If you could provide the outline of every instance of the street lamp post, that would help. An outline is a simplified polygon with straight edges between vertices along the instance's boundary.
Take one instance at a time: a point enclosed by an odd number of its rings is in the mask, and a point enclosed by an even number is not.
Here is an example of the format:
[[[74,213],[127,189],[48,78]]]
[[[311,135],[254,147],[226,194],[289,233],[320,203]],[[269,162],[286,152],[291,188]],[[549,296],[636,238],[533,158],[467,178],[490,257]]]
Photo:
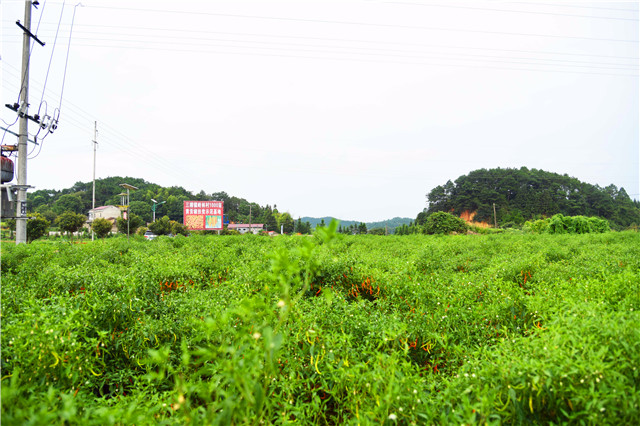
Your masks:
[[[127,190],[126,195],[126,207],[127,219],[126,217],[127,223],[127,238],[129,242],[130,226],[130,215],[128,210],[129,206],[130,198],[130,190],[137,190],[138,188],[129,184],[124,183],[119,185]]]
[[[152,207],[153,215],[153,221],[154,223],[156,219],[155,218],[156,208],[161,205],[165,203],[166,203],[166,201],[160,202],[158,203],[155,199],[151,199],[152,202],[154,203]]]

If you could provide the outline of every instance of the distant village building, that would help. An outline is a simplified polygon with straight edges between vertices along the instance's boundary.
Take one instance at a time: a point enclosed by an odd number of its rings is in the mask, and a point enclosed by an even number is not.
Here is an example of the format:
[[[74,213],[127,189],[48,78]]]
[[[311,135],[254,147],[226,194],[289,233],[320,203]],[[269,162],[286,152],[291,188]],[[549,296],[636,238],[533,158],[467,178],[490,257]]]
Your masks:
[[[95,219],[103,218],[109,220],[112,224],[112,230],[113,232],[117,231],[117,225],[116,223],[118,218],[121,217],[121,211],[118,207],[111,205],[98,207],[94,209],[89,210],[88,218],[86,226],[90,227],[92,223]]]
[[[257,234],[263,231],[264,225],[262,224],[230,224],[226,227],[230,230],[234,230],[240,233],[240,234],[244,234],[250,231],[254,234]]]

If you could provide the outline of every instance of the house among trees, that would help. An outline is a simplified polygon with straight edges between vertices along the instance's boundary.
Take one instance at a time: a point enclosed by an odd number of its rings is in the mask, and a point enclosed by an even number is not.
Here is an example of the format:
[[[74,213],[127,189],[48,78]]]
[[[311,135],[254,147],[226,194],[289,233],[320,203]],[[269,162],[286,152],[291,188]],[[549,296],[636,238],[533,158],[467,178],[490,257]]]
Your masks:
[[[240,234],[244,234],[250,231],[254,234],[257,234],[264,230],[264,225],[262,224],[229,224],[227,228],[230,230],[234,230],[240,233]]]
[[[103,218],[109,220],[112,224],[112,231],[115,232],[117,231],[117,219],[121,217],[121,211],[118,207],[111,205],[97,207],[94,209],[89,210],[87,224],[89,228],[95,219]]]

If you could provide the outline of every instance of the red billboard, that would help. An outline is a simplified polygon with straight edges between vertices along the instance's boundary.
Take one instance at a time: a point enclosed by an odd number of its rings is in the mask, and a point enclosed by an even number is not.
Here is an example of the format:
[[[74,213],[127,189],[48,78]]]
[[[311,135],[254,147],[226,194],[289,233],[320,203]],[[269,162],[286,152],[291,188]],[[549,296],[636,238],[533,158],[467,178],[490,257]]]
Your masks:
[[[183,212],[183,224],[190,230],[223,230],[223,201],[184,201]]]

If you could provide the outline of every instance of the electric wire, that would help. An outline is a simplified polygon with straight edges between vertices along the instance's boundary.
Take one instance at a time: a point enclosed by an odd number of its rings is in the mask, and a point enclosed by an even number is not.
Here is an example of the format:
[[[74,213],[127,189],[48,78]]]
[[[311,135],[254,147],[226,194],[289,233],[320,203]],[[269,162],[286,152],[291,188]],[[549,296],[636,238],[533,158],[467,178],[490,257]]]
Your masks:
[[[139,36],[157,38],[159,37],[152,35],[146,36],[147,32],[152,31],[177,33],[183,33],[229,35],[268,38],[299,39],[338,42],[396,45],[434,48],[495,51],[506,52],[529,53],[549,55],[559,55],[589,57],[595,57],[617,59],[632,59],[637,60],[639,56],[623,56],[579,53],[571,52],[557,52],[521,49],[507,49],[467,46],[438,45],[406,42],[397,42],[385,40],[375,40],[353,39],[322,37],[299,36],[257,33],[229,32],[179,29],[152,27],[141,27],[106,25],[91,25],[89,29],[100,28],[106,28],[123,29],[144,31],[144,34],[119,33],[99,31],[81,31],[81,34],[102,34],[122,36]],[[202,37],[192,37],[187,39],[202,39]],[[75,26],[82,27],[82,23]],[[177,37],[171,36],[172,40]]]
[[[102,134],[113,133],[111,136],[100,136],[105,146],[115,146],[121,151],[127,153],[136,158],[136,160],[146,164],[163,173],[175,177],[184,178],[184,174],[178,174],[172,169],[145,156],[149,154],[146,150],[132,148],[128,145],[117,142],[122,133],[114,129],[114,132],[107,131]],[[360,176],[375,178],[388,178],[388,176],[375,173],[362,173],[345,170],[334,171],[321,167],[304,168],[300,167],[299,168],[288,166],[283,169],[291,173],[320,173],[329,175]],[[87,118],[81,117],[84,122],[76,120],[75,115],[70,116],[68,114],[64,120],[72,126],[84,131],[94,121]],[[270,170],[272,166],[266,165],[256,165],[251,167],[263,170]],[[460,159],[451,160],[443,159],[433,160],[439,162],[461,163]],[[399,178],[410,180],[416,179],[413,174],[410,176],[396,176]],[[587,164],[612,164],[608,162],[590,162]],[[487,180],[493,179],[494,176],[486,175]],[[466,164],[472,164],[472,161],[461,161]],[[216,165],[224,166],[223,162]],[[212,163],[207,159],[207,165]],[[578,164],[585,164],[583,161]],[[194,180],[199,178],[194,176]],[[474,176],[479,176],[475,173]],[[66,102],[70,105],[72,103]]]
[[[3,132],[2,138],[0,142],[0,144],[4,144],[4,140],[7,133],[12,126],[16,124],[19,118],[19,116],[16,116],[16,118],[13,123],[9,125],[4,119],[2,120],[5,124],[6,128]],[[11,153],[10,156],[14,154],[12,153]]]
[[[442,8],[463,9],[482,11],[493,12],[518,13],[558,16],[594,19],[617,20],[638,22],[638,18],[600,17],[602,16],[582,15],[548,12],[530,11],[524,11],[505,9],[478,7],[451,5],[442,5],[430,3],[419,3],[399,1],[388,1],[384,3],[415,6],[436,7]]]
[[[27,75],[26,71],[22,78],[20,89],[16,103],[19,105],[22,94],[22,92],[25,86],[25,82]],[[27,60],[27,66],[26,68],[28,71],[30,63],[32,54],[34,49],[33,48],[35,44],[35,40],[30,40],[30,44],[29,54]],[[44,14],[44,10],[46,6],[46,0],[44,0],[42,9],[40,12],[38,23],[36,29],[36,35],[37,35],[42,17]],[[24,37],[24,33],[22,36]]]
[[[68,42],[67,51],[65,62],[65,66],[64,68],[62,86],[60,96],[60,102],[58,108],[59,111],[61,109],[64,91],[66,79],[68,63],[70,48],[72,37],[75,18],[76,10],[80,3],[79,3],[74,6],[74,12],[73,12],[71,25]]]
[[[143,149],[137,148],[133,139],[117,131],[106,123],[102,122],[104,130],[101,139],[105,146],[115,147],[121,151],[130,154],[132,158],[136,158],[136,160],[146,164],[168,175],[176,177],[184,177],[175,171],[175,165],[169,162],[152,152]],[[78,108],[78,113],[73,113],[69,116],[69,110],[65,118],[65,122],[70,125],[78,129],[84,130],[96,120]],[[70,101],[66,101],[67,111],[73,105]],[[130,141],[129,145],[118,141],[123,139]],[[32,83],[38,85],[38,81],[32,81]],[[52,92],[47,89],[47,92]]]
[[[103,129],[101,140],[104,146],[114,146],[120,151],[129,154],[138,161],[146,164],[167,175],[182,179],[189,174],[194,182],[202,178],[194,175],[188,170],[181,169],[180,173],[175,172],[175,165],[168,166],[162,161],[165,159],[158,159],[151,152],[118,142],[121,136],[134,143],[132,139],[121,133],[102,121],[101,122]],[[288,166],[286,170],[292,173],[308,173],[314,171],[328,175],[335,174],[347,176],[364,176],[361,174],[354,171],[342,170],[336,172],[325,167],[315,167],[311,170],[307,168],[299,168]],[[94,121],[83,118],[84,123],[67,115],[65,118],[65,122],[81,130],[85,130]],[[266,165],[253,165],[254,168],[267,171],[272,169],[272,166]],[[366,173],[363,175],[375,178],[383,178],[383,175],[372,173]],[[213,163],[218,166],[229,166],[228,159],[228,161]],[[206,159],[207,166],[211,166],[212,162]]]
[[[419,50],[404,50],[374,47],[366,47],[344,46],[264,41],[244,40],[217,38],[207,38],[203,40],[208,41],[265,45],[280,45],[298,47],[327,48],[338,49],[350,49],[350,51],[335,51],[279,48],[271,47],[234,45],[175,42],[176,36],[168,40],[158,40],[155,36],[153,41],[141,39],[133,40],[131,38],[141,36],[137,34],[119,34],[117,35],[129,37],[129,39],[123,40],[108,38],[97,38],[75,37],[74,40],[106,41],[116,42],[153,44],[187,46],[218,47],[225,47],[247,49],[253,48],[271,50],[295,50],[318,53],[332,53],[383,56],[383,54],[365,52],[372,51],[399,53],[422,53],[430,56],[418,56],[388,55],[410,58],[458,59],[454,57],[462,57],[521,60],[527,60],[553,62],[545,65],[553,65],[564,62],[568,65],[558,64],[563,66],[620,69],[627,69],[618,67],[627,67],[631,70],[637,69],[637,64],[585,61],[566,59],[489,55],[484,55],[468,53],[443,53],[448,57],[436,56],[431,56],[438,53]],[[202,40],[204,39],[196,37],[177,37],[181,39],[191,40],[195,39]],[[126,46],[135,49],[138,46]],[[571,65],[573,64],[589,64],[587,65]],[[600,67],[596,65],[605,65],[605,67]]]
[[[60,24],[61,24],[64,12],[66,0],[62,5],[60,16],[57,27],[54,39],[52,50],[49,61],[46,74],[41,98],[40,102],[42,103],[44,96],[44,90],[46,90],[49,75],[52,62],[54,55],[58,37],[60,28]],[[40,115],[40,109],[37,114]]]
[[[66,66],[65,68],[65,75],[66,73]],[[61,102],[62,100],[62,95],[60,100]],[[70,42],[72,40],[69,40],[69,44]],[[67,59],[68,61],[68,57],[67,55]]]
[[[183,49],[160,48],[116,45],[77,44],[87,47],[108,48],[144,50],[151,50],[171,52],[211,54],[219,54],[251,56],[290,58],[318,59],[370,63],[400,64],[417,65],[424,65],[442,67],[449,67],[469,69],[469,65],[430,62],[407,61],[372,59],[361,59],[350,57],[323,57],[307,55],[285,54],[246,52],[237,52],[217,50]],[[628,74],[597,72],[586,72],[570,70],[548,69],[517,67],[475,65],[474,68],[525,71],[556,73],[564,73],[590,75],[597,75],[627,77],[637,77],[637,74]],[[539,66],[554,66],[551,64],[535,64]],[[347,54],[343,52],[333,52],[336,53]],[[509,62],[513,64],[519,64],[516,62]]]
[[[270,20],[289,22],[297,22],[346,25],[385,28],[393,28],[446,31],[451,32],[484,33],[498,35],[532,37],[559,38],[614,42],[631,43],[638,43],[638,40],[588,37],[564,35],[542,34],[509,32],[482,30],[475,30],[459,28],[434,27],[422,26],[378,23],[350,21],[283,17],[237,14],[205,12],[200,11],[196,12],[176,10],[144,9],[121,7],[95,6],[88,6],[89,8],[115,10],[123,10],[148,13],[152,12],[157,13],[182,14],[204,16],[213,16],[237,18],[251,19]]]
[[[22,75],[22,79],[18,93],[16,104],[19,104],[25,84],[27,74],[26,69],[24,75]],[[12,126],[13,126],[18,122],[19,118],[19,113],[13,123],[9,125],[4,119],[2,121],[6,124],[6,128],[3,133],[2,140],[1,138],[0,144],[3,144],[6,134]],[[36,28],[35,34],[38,33],[46,5],[46,0],[44,0]],[[27,60],[27,69],[29,69],[29,65],[31,60],[31,56],[33,52],[33,48],[35,44],[35,40],[30,40],[30,44],[29,54]],[[18,155],[12,152],[9,156]]]
[[[53,44],[49,62],[48,65],[39,106],[37,114],[39,118],[39,131],[34,135],[34,139],[36,142],[42,130],[46,129],[46,132],[39,145],[39,149],[37,156],[41,152],[44,140],[49,133],[50,127],[53,123],[51,121],[49,125],[44,124],[47,117],[53,121],[53,117],[47,115],[48,105],[44,99],[44,95],[46,88],[54,55],[60,28],[64,12],[66,1],[64,1],[62,6]],[[41,109],[44,103],[45,107],[45,113],[41,115]],[[34,158],[36,157],[30,157],[30,153],[28,159]]]
[[[589,6],[569,4],[565,2],[559,3],[551,3],[529,2],[513,2],[518,4],[539,5],[552,6],[556,7],[573,8],[590,9],[607,10],[625,12],[639,12],[639,9],[628,9],[614,8],[594,6]]]
[[[39,130],[37,135],[33,137],[37,142],[37,136],[44,127],[46,131],[40,142],[40,149],[36,157],[40,153],[45,140],[52,132],[51,128],[58,125],[61,110],[66,79],[68,62],[75,18],[76,9],[81,4],[79,3],[74,6],[74,10],[68,39],[68,43],[64,69],[59,104],[57,108],[55,108],[50,118],[49,124],[45,127],[41,126],[41,130]],[[65,2],[63,2],[62,10],[60,20],[61,21],[64,10]],[[43,89],[43,98],[46,88],[46,79]],[[49,70],[47,72],[47,79],[48,75]],[[52,59],[53,57],[53,51],[52,53]],[[56,39],[57,41],[57,34]]]

